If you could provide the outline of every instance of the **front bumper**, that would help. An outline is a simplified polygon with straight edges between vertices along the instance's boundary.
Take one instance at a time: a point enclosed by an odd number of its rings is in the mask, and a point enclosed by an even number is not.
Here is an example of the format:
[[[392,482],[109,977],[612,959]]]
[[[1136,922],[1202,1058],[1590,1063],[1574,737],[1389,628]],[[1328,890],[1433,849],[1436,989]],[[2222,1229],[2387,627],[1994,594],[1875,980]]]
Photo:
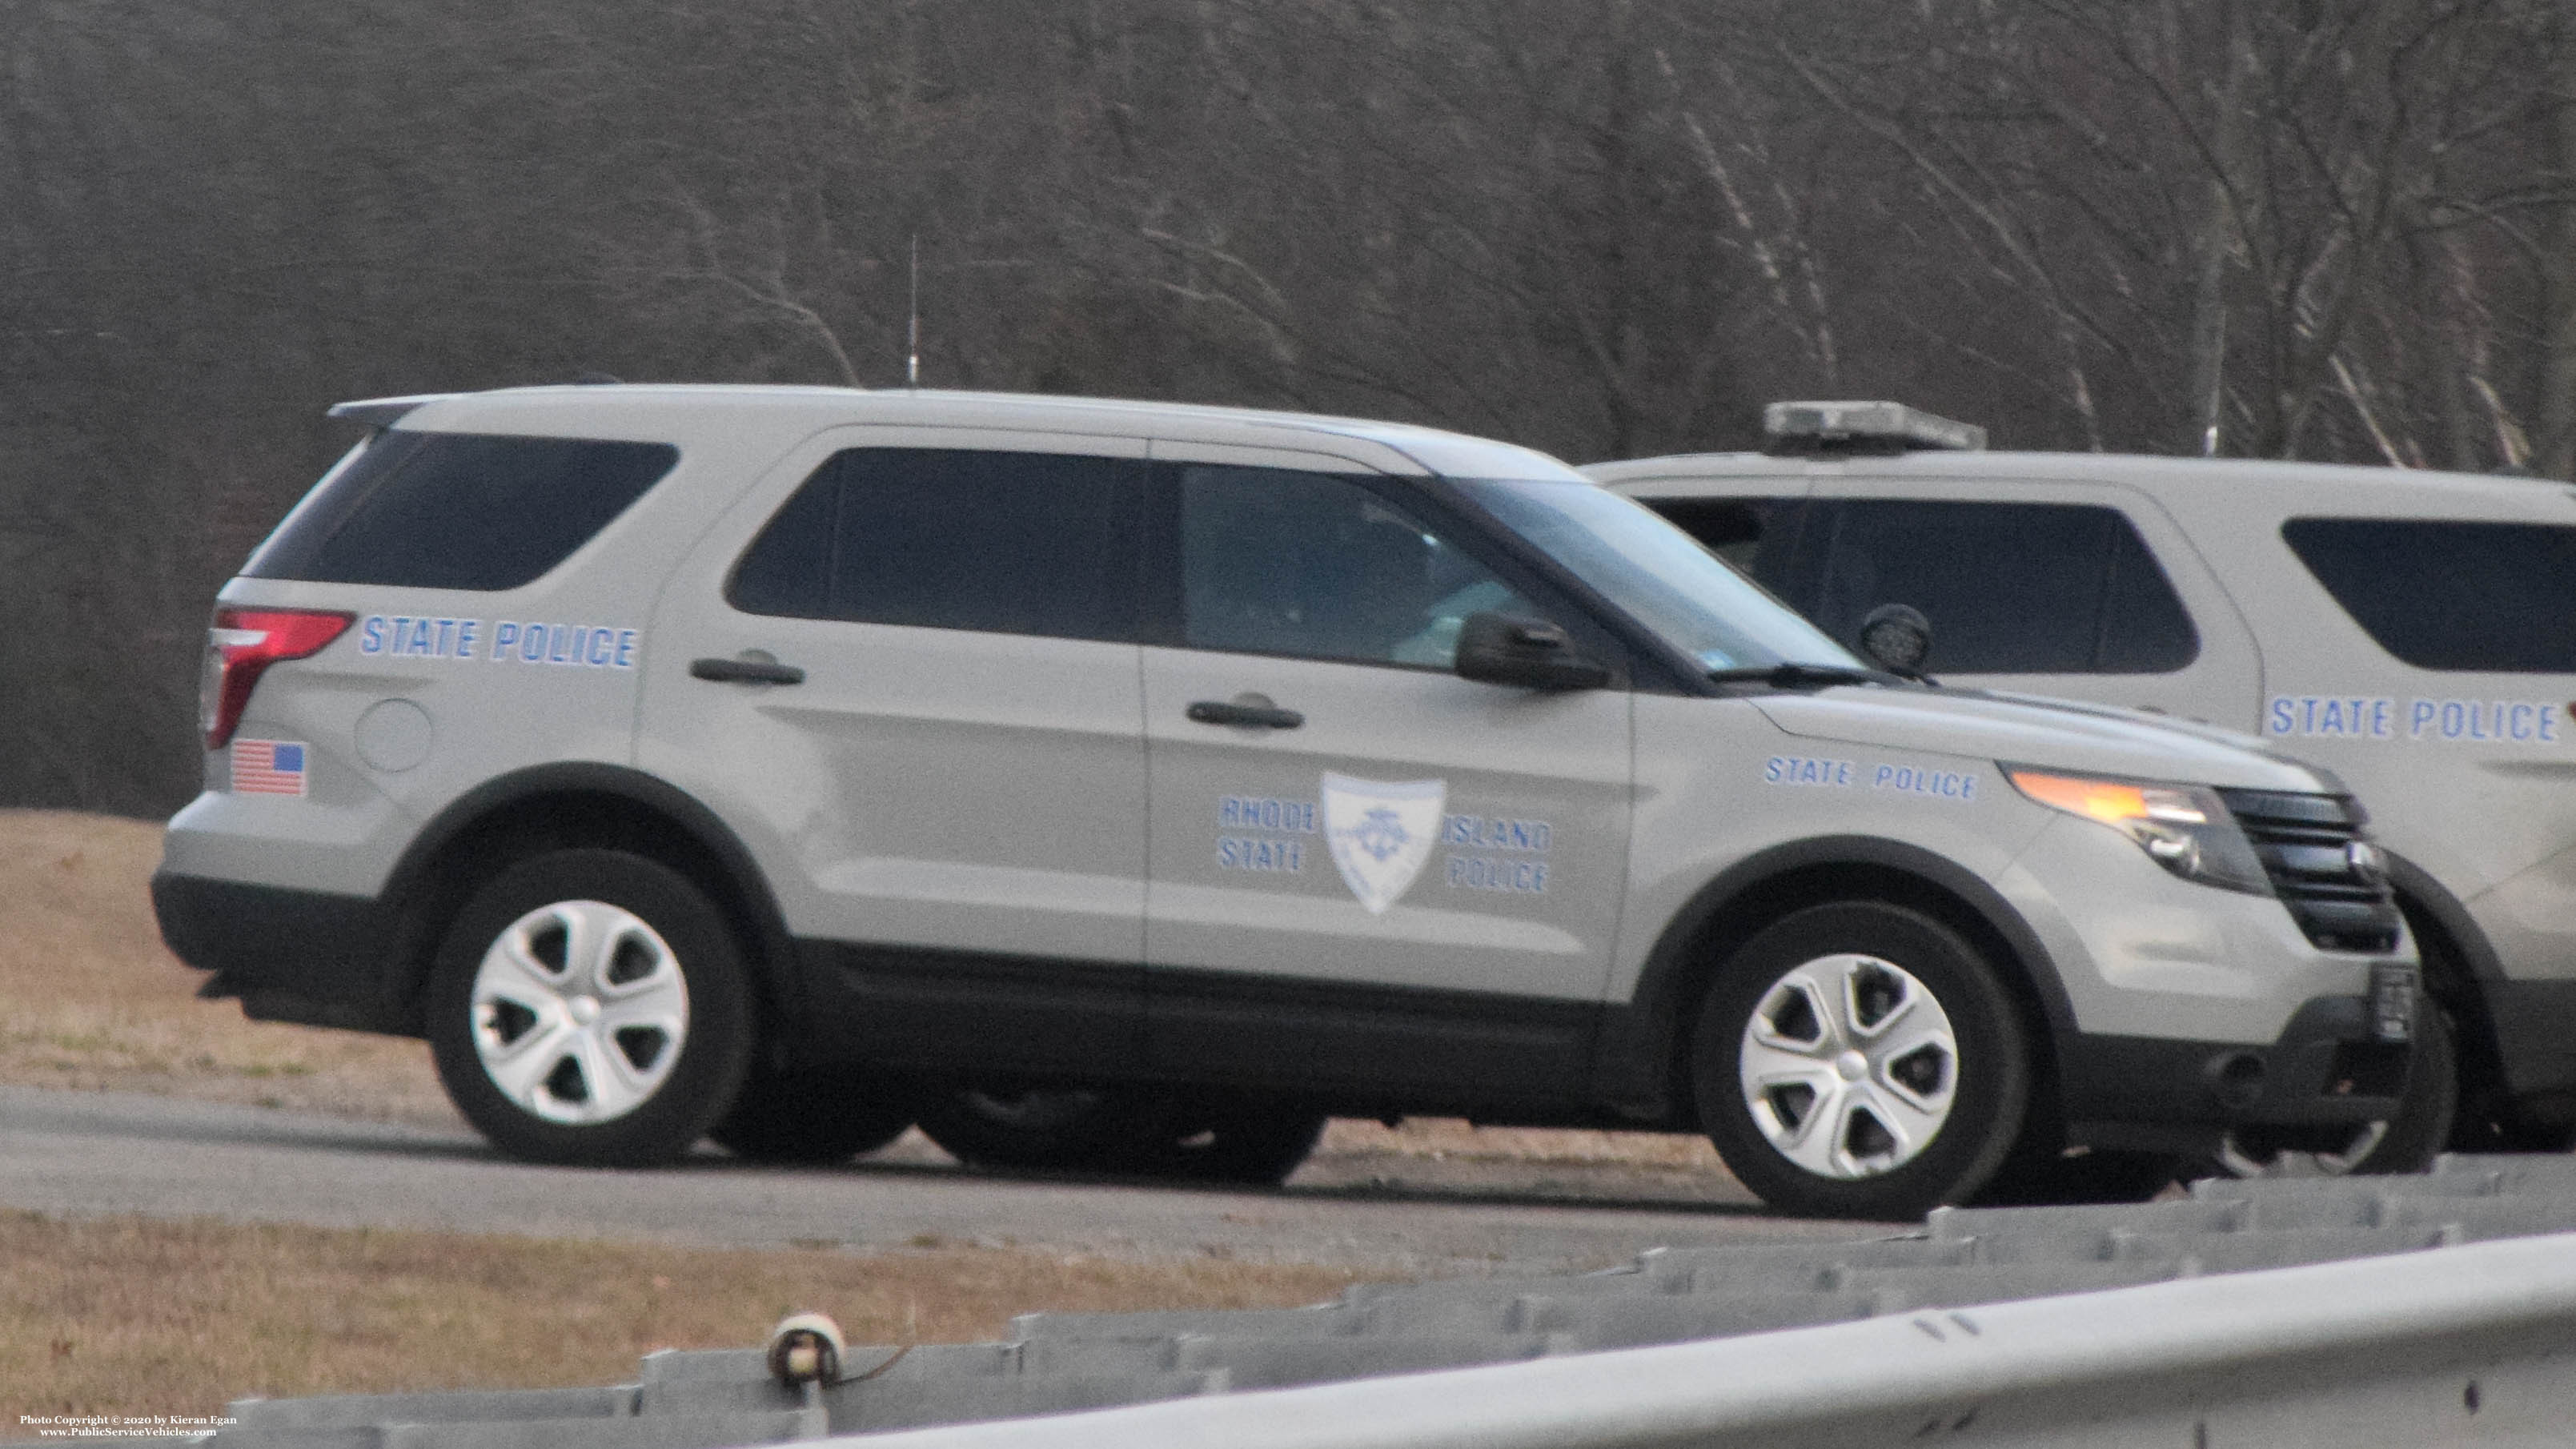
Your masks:
[[[2311,999],[2297,1009],[2275,1042],[2257,1045],[2216,1041],[2077,1034],[2058,1041],[2062,1097],[2071,1140],[2097,1146],[2165,1146],[2208,1141],[2242,1126],[2327,1127],[2364,1124],[2396,1117],[2407,1085],[2414,1045],[2402,1037],[2411,1024],[2388,1019],[2409,1012],[2418,1020],[2429,1010],[2409,966],[2391,965],[2381,971],[2383,991],[2374,996],[2330,996]]]
[[[251,1018],[416,1035],[406,998],[409,981],[397,979],[391,965],[403,958],[398,927],[376,900],[182,874],[163,869],[152,877],[151,895],[164,942],[185,964],[215,973],[198,992],[208,998],[238,997]]]

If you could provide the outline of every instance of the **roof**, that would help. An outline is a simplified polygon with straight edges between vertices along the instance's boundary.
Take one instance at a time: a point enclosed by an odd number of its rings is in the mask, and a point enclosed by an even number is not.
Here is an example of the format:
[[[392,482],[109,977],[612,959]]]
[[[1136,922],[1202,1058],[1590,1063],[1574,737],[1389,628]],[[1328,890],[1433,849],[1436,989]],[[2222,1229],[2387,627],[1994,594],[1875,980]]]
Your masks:
[[[1709,479],[1844,477],[1923,481],[1927,486],[1944,481],[2119,484],[2171,501],[2203,501],[2247,489],[2280,490],[2289,499],[2331,496],[2339,503],[2423,506],[2431,495],[2473,505],[2565,509],[2576,490],[2554,480],[2359,465],[2103,453],[1918,451],[1900,455],[1826,459],[1745,453],[1688,454],[1583,465],[1580,471],[1597,482],[1653,497],[1652,482]]]
[[[1336,454],[1361,456],[1388,472],[1520,478],[1580,478],[1564,462],[1530,448],[1411,424],[1220,406],[1032,394],[728,384],[572,384],[354,401],[331,408],[331,416],[372,424],[443,431],[513,430],[555,435],[629,436],[686,443],[677,433],[739,427],[748,415],[807,430],[854,424],[1049,430],[1293,450],[1337,440]]]

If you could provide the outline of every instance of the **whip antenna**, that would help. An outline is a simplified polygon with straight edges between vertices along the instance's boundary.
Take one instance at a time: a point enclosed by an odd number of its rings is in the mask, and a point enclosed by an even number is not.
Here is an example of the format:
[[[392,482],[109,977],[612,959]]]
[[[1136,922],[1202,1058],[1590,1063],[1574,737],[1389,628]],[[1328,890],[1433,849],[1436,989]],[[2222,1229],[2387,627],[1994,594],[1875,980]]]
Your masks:
[[[910,298],[908,328],[907,388],[917,389],[919,381],[919,252],[917,232],[911,237],[910,256]]]

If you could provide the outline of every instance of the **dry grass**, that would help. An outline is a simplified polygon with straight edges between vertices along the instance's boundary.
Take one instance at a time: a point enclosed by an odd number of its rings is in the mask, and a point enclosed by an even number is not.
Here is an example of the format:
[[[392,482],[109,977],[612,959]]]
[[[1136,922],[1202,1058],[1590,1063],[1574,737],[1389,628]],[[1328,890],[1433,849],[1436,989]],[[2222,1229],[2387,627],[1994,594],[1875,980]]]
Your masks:
[[[160,854],[160,829],[155,824],[68,812],[0,810],[0,1003],[0,1082],[51,1087],[124,1089],[321,1110],[356,1116],[452,1122],[422,1043],[246,1021],[235,1004],[195,1000],[201,975],[180,965],[160,943],[148,897],[148,880]]]
[[[160,943],[148,900],[148,879],[159,857],[160,829],[152,823],[68,812],[0,810],[0,1002],[8,1003],[0,1034],[0,1083],[134,1090],[426,1123],[455,1124],[421,1043],[245,1020],[236,1004],[195,1000],[200,975],[181,966]],[[1336,1121],[1320,1148],[1330,1158],[1400,1157],[1496,1162],[1616,1165],[1723,1172],[1709,1143],[1697,1137],[1570,1130],[1476,1129],[1455,1120],[1414,1119],[1390,1129],[1373,1122]]]
[[[745,1251],[510,1237],[121,1219],[70,1221],[0,1211],[0,1438],[16,1438],[19,1414],[211,1415],[232,1398],[451,1388],[595,1385],[631,1380],[638,1356],[659,1347],[753,1347],[787,1311],[829,1312],[857,1343],[981,1341],[1004,1337],[1010,1315],[1029,1311],[1284,1306],[1325,1300],[1364,1274],[1337,1269],[1210,1260],[1149,1265],[1015,1250],[943,1247],[864,1256],[829,1250]]]

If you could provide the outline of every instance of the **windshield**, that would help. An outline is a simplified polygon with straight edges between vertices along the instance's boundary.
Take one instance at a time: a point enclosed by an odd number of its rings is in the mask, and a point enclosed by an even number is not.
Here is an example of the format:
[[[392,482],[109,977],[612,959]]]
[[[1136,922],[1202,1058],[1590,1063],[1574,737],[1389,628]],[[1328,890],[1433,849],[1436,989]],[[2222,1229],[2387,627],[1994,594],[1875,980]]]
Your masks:
[[[1459,486],[1496,519],[1709,671],[1794,663],[1840,668],[1865,668],[1840,646],[1665,519],[1637,503],[1585,481],[1459,480]]]

